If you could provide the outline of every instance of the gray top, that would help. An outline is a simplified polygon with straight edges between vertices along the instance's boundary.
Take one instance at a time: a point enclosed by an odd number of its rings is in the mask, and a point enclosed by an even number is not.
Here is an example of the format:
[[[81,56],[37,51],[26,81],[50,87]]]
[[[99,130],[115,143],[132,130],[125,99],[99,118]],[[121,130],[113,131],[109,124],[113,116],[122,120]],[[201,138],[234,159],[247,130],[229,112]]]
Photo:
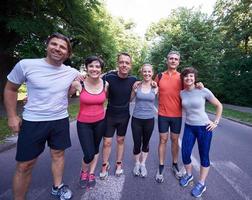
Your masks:
[[[76,69],[70,67],[63,64],[60,66],[54,66],[49,64],[43,59],[23,59],[17,63],[13,69],[7,77],[10,82],[17,84],[21,84],[25,82],[27,87],[27,92],[28,100],[24,107],[23,119],[30,121],[49,121],[53,120],[62,119],[68,117],[68,113],[67,109],[68,103],[68,91],[70,86],[72,82],[79,73]]]
[[[210,100],[215,97],[214,96],[212,92],[208,89],[204,88],[202,89],[183,90],[180,92],[180,96],[182,100],[182,107],[185,112],[186,115],[185,122],[186,123],[190,125],[203,126],[207,125],[210,121],[206,112],[205,111],[205,102],[206,100]]]
[[[141,91],[141,87],[139,87],[136,92],[135,103],[135,107],[133,111],[133,117],[141,119],[147,119],[154,118],[155,113],[154,109],[155,95],[155,90],[153,89],[149,90],[151,91],[147,93],[145,93]]]

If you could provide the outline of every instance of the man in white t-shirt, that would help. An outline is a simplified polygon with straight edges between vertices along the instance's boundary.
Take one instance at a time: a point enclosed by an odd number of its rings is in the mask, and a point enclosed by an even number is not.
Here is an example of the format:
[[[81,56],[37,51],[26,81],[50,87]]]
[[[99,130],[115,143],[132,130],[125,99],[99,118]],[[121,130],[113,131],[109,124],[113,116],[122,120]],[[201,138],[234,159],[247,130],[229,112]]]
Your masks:
[[[15,200],[25,200],[31,179],[32,170],[36,162],[38,157],[44,150],[46,142],[50,148],[52,162],[53,186],[50,194],[63,200],[72,198],[72,192],[67,186],[63,184],[62,179],[64,168],[64,150],[71,146],[69,130],[69,122],[67,109],[68,105],[68,90],[73,80],[78,76],[79,72],[72,68],[62,63],[71,55],[71,45],[69,40],[66,36],[56,33],[48,37],[46,50],[47,54],[45,58],[37,59],[24,59],[18,62],[7,77],[7,81],[4,93],[4,101],[7,112],[9,126],[13,132],[18,133],[18,137],[16,159],[17,160],[16,169],[13,180],[13,192]],[[22,121],[17,114],[16,110],[18,89],[23,82],[27,84],[28,100],[24,108]]]

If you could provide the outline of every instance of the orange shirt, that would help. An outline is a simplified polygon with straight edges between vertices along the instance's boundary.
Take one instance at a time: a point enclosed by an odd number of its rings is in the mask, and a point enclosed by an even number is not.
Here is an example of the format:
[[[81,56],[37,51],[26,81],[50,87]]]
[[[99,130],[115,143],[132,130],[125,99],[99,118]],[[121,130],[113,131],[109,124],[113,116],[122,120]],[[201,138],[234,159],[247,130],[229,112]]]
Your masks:
[[[158,114],[162,116],[169,117],[181,117],[182,115],[182,109],[180,96],[180,92],[182,88],[182,85],[180,77],[180,73],[176,71],[171,74],[169,74],[168,71],[162,73],[162,78],[158,81],[158,75],[155,80],[158,82],[159,87],[159,91],[158,100],[159,104],[158,109]]]

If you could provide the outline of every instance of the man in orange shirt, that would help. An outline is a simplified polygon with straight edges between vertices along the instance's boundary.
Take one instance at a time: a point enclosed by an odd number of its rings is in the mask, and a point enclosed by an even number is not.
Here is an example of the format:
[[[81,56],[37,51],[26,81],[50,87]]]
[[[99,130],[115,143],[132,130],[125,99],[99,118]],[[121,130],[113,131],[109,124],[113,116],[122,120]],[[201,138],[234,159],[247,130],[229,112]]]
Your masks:
[[[178,167],[178,156],[179,148],[178,141],[181,128],[182,118],[182,110],[181,105],[180,92],[182,88],[182,82],[181,84],[180,74],[177,70],[180,60],[180,53],[176,51],[172,51],[168,53],[166,62],[167,66],[167,70],[161,74],[163,76],[157,76],[155,80],[158,84],[159,88],[158,103],[159,101],[158,112],[158,125],[160,136],[160,140],[158,149],[159,159],[159,167],[155,178],[157,182],[162,183],[164,180],[163,172],[164,170],[164,163],[166,151],[166,147],[169,135],[171,139],[171,149],[173,162],[172,166],[172,170],[176,178],[179,179],[182,175]]]

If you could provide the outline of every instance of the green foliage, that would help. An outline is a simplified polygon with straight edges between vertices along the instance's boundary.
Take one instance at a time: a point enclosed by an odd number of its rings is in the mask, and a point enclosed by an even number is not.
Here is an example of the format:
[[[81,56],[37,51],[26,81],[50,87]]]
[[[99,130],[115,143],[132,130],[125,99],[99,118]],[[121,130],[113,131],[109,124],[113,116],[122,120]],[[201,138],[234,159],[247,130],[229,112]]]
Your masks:
[[[7,118],[5,117],[0,117],[0,142],[8,136],[11,135],[11,132],[9,128],[8,129],[8,125]]]
[[[213,15],[209,17],[205,14],[199,11],[191,9],[181,8],[174,10],[168,18],[160,20],[159,22],[150,26],[145,36],[150,43],[148,59],[153,63],[157,72],[166,70],[165,62],[167,53],[171,50],[178,50],[181,54],[181,58],[180,69],[186,66],[194,66],[199,72],[199,79],[203,82],[205,86],[211,89],[219,99],[223,102],[240,105],[252,106],[252,93],[251,89],[252,81],[252,40],[252,2],[248,0],[218,0]]]
[[[233,119],[243,122],[248,122],[246,123],[252,124],[252,115],[251,113],[247,113],[234,110],[226,108],[224,108],[223,111],[222,116]],[[206,104],[206,110],[209,112],[215,113],[215,108],[214,106],[210,104]]]

